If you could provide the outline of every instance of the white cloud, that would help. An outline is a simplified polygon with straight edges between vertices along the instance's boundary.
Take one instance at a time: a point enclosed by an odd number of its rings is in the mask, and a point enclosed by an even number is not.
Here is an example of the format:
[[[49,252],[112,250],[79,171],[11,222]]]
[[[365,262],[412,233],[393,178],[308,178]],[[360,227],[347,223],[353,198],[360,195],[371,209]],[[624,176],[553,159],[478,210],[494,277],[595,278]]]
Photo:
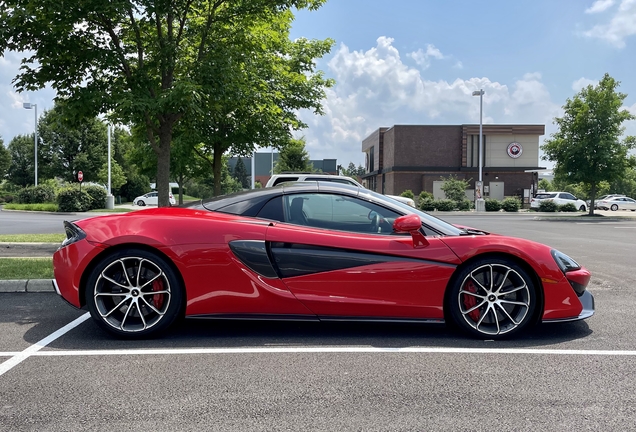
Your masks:
[[[445,57],[438,48],[431,44],[428,44],[426,50],[419,49],[414,52],[408,53],[407,56],[411,58],[420,66],[424,69],[429,68],[431,63],[431,58],[440,59],[444,59]]]
[[[586,37],[597,38],[607,41],[618,48],[622,48],[626,45],[625,40],[628,37],[636,34],[636,0],[622,0],[619,8],[608,23],[600,24],[583,33]]]
[[[492,81],[488,77],[433,81],[425,78],[422,71],[402,63],[399,51],[393,44],[393,38],[379,37],[375,47],[364,51],[352,51],[342,43],[328,64],[329,72],[336,80],[336,85],[327,91],[327,98],[324,102],[325,115],[320,118],[304,112],[301,117],[311,126],[301,133],[307,138],[307,149],[313,159],[332,158],[336,157],[341,164],[364,163],[360,145],[364,138],[380,127],[398,124],[459,124],[479,122],[479,99],[472,96],[472,92],[481,88],[485,90],[484,100],[484,123],[534,123],[546,125],[546,136],[551,130],[552,118],[560,114],[559,106],[553,103],[539,73],[529,73],[509,85]]]
[[[578,92],[589,85],[590,85],[594,86],[598,84],[598,80],[593,80],[583,77],[580,78],[572,83],[572,89],[576,92]]]
[[[596,0],[591,7],[585,10],[585,13],[591,14],[603,12],[609,8],[614,5],[614,0]]]

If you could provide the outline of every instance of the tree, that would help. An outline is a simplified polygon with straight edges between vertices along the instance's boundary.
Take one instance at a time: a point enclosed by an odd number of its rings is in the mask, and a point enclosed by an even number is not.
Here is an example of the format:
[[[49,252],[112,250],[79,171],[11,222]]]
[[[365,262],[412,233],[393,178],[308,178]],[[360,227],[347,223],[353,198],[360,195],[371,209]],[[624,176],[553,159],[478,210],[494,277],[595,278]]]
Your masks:
[[[342,174],[347,176],[354,177],[354,178],[365,174],[365,168],[361,165],[360,164],[357,168],[356,165],[352,162],[350,162],[347,168],[343,168],[342,170]]]
[[[635,157],[628,157],[628,151],[636,145],[636,137],[626,137],[621,142],[620,138],[624,129],[621,124],[625,121],[636,118],[621,107],[626,95],[615,91],[620,83],[606,73],[597,86],[588,85],[563,105],[564,117],[554,119],[559,128],[543,145],[544,159],[555,162],[555,180],[571,183],[582,183],[589,191],[590,201],[589,214],[594,215],[594,202],[601,181],[613,182],[620,178],[628,168],[636,165]]]
[[[303,137],[300,139],[293,139],[280,151],[278,160],[275,165],[274,170],[275,173],[290,172],[314,172],[313,166],[310,161],[309,155],[305,149],[305,138]]]
[[[113,157],[111,160],[111,192],[119,190],[123,185],[127,183],[127,178],[122,168],[117,161]],[[98,172],[97,179],[101,184],[108,185],[108,166],[106,163]]]
[[[234,170],[233,176],[241,185],[245,189],[250,187],[250,183],[248,177],[246,168],[244,163],[241,157],[238,157]]]
[[[466,196],[465,192],[470,183],[466,180],[459,180],[455,175],[451,175],[446,178],[443,177],[441,178],[444,182],[441,188],[445,194],[447,199],[452,200],[456,202],[461,202],[465,200]]]
[[[34,184],[34,134],[29,135],[18,135],[13,138],[9,144],[8,148],[11,158],[11,162],[8,169],[7,176],[8,180],[15,185],[25,187]]]
[[[184,118],[196,113],[203,118],[215,99],[199,81],[216,57],[209,54],[224,50],[231,40],[217,38],[221,32],[239,35],[246,29],[242,23],[288,12],[291,8],[319,8],[325,0],[176,0],[172,1],[132,0],[77,0],[69,2],[51,2],[47,0],[3,0],[0,15],[0,52],[7,50],[29,53],[14,81],[18,91],[36,90],[50,84],[57,92],[58,98],[66,100],[77,117],[92,117],[100,113],[108,113],[110,121],[117,123],[142,126],[157,158],[157,171],[156,175],[160,206],[169,206],[168,194],[170,171],[170,156],[174,130]],[[221,81],[225,77],[215,74],[208,79]],[[308,81],[313,79],[308,70],[303,70]],[[313,99],[320,99],[321,94],[315,93]],[[246,51],[245,59],[252,54]]]
[[[547,192],[552,190],[552,185],[550,181],[544,178],[543,178],[539,180],[538,185],[538,189],[543,190]]]
[[[11,156],[8,149],[5,147],[4,142],[0,136],[0,183],[4,179],[8,172],[9,167],[11,163]]]
[[[58,177],[70,182],[76,181],[76,175],[79,170],[83,171],[84,181],[89,182],[99,181],[99,170],[107,164],[107,126],[96,117],[79,119],[75,121],[68,121],[65,105],[56,103],[53,109],[46,111],[38,122],[38,132],[42,142],[38,147],[39,170],[42,178],[53,178]]]

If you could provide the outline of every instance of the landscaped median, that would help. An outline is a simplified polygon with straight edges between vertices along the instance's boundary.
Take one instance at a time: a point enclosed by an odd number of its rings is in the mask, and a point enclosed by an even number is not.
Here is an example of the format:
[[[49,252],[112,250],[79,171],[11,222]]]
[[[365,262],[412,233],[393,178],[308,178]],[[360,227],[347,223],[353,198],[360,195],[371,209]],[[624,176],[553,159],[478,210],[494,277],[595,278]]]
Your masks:
[[[55,234],[32,234],[0,235],[0,292],[48,292],[53,291],[52,279],[53,275],[52,254],[65,238],[64,234],[53,233]]]

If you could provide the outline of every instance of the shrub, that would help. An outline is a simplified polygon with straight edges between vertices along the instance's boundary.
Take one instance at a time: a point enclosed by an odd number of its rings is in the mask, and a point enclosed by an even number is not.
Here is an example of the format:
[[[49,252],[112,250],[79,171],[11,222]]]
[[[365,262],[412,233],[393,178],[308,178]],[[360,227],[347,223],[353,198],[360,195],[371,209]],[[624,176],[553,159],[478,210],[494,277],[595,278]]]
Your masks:
[[[46,203],[42,204],[6,204],[4,208],[10,210],[38,211],[43,211],[54,212],[58,211],[58,205],[51,203]]]
[[[105,208],[105,203],[107,192],[104,188],[97,186],[88,186],[82,189],[82,191],[85,191],[92,199],[90,207],[88,210],[101,209]]]
[[[433,200],[434,199],[434,195],[431,193],[426,191],[422,191],[419,195],[418,199],[420,203],[427,199]]]
[[[442,177],[443,182],[441,189],[445,194],[446,198],[450,199],[454,201],[460,201],[464,199],[466,190],[469,185],[469,181],[458,179],[456,175],[451,175],[447,178]]]
[[[400,194],[400,196],[412,199],[414,199],[414,193],[409,189],[404,191]]]
[[[466,211],[470,210],[471,206],[471,201],[467,199],[466,199],[456,202],[456,206],[458,210],[462,211]]]
[[[576,206],[572,203],[568,203],[558,206],[558,211],[563,212],[577,212],[578,210]]]
[[[120,193],[127,201],[131,201],[138,196],[139,196],[151,191],[150,182],[147,176],[135,174],[132,174],[127,177],[127,183],[123,185],[120,189]]]
[[[545,200],[540,203],[539,207],[539,211],[542,212],[556,212],[557,210],[558,205],[554,202],[550,200]]]
[[[448,199],[443,199],[439,200],[435,200],[435,208],[439,211],[453,211],[456,207],[456,202],[452,200]]]
[[[501,202],[501,208],[506,212],[517,212],[521,207],[521,203],[518,199],[510,197],[505,199]]]
[[[14,200],[14,196],[10,194],[7,194],[3,196],[3,198],[4,202],[8,203],[12,203]]]
[[[492,212],[499,211],[501,208],[501,204],[498,200],[494,199],[486,199],[485,202],[485,210],[488,211]]]
[[[80,191],[74,188],[72,189],[61,190],[57,197],[58,211],[63,212],[81,212],[88,211],[91,207],[93,199],[85,190]]]
[[[55,193],[52,187],[45,185],[37,185],[39,186],[28,187],[23,189],[19,191],[18,196],[18,203],[27,204],[32,204],[49,203],[55,201]]]
[[[420,204],[419,206],[421,210],[426,211],[431,211],[435,210],[435,202],[433,198],[431,197],[427,197],[423,199],[420,199]]]

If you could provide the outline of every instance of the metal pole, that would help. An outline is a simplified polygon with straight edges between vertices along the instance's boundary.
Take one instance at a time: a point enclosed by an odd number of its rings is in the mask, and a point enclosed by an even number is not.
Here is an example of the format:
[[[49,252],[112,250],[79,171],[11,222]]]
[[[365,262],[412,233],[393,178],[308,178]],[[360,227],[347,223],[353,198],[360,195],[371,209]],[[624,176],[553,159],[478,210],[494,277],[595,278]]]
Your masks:
[[[107,127],[108,139],[108,195],[111,195],[111,126],[109,123]]]
[[[38,120],[37,111],[37,104],[34,104],[35,120],[34,148],[35,150],[35,186],[39,185],[38,184],[38,145],[37,147],[38,139],[38,129],[37,118]]]
[[[480,89],[480,117],[479,140],[479,164],[478,162],[479,168],[479,182],[482,182],[482,176],[483,154],[483,132],[482,125],[483,103],[483,96],[484,92],[483,89]]]
[[[251,160],[251,189],[255,189],[255,162],[256,152],[253,152]]]

